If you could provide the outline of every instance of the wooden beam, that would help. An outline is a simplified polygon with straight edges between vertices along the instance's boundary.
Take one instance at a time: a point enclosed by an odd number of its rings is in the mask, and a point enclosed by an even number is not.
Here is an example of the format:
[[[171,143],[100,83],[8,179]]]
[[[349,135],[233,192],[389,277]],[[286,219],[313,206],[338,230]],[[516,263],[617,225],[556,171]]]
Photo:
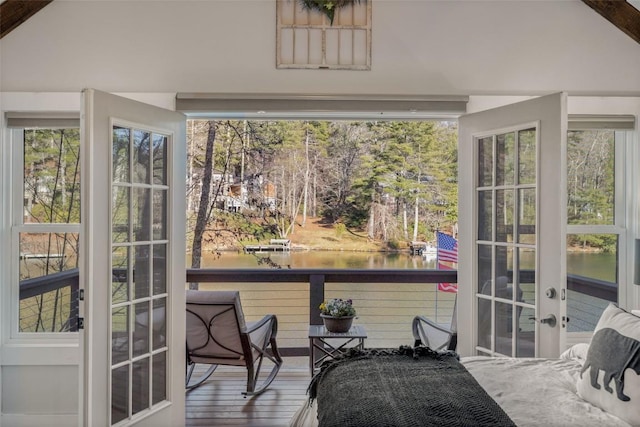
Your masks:
[[[626,1],[622,0],[581,0],[618,28],[637,42],[640,43],[640,11]]]
[[[16,28],[40,10],[53,1],[54,0],[6,0],[0,4],[0,39]]]

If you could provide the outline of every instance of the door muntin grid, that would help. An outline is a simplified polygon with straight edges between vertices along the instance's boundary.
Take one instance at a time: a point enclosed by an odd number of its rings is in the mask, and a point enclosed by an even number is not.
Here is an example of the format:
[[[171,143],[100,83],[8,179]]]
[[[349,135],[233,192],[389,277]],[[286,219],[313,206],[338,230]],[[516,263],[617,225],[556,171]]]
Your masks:
[[[523,357],[535,355],[535,337],[536,331],[534,318],[536,299],[536,246],[537,194],[536,190],[537,128],[534,124],[492,133],[476,139],[477,167],[476,183],[477,217],[476,253],[477,259],[477,287],[476,291],[477,313],[477,354],[498,354]]]
[[[167,399],[167,362],[168,358],[167,335],[167,259],[169,244],[167,239],[168,215],[167,205],[170,188],[167,184],[169,135],[156,132],[132,125],[114,124],[112,128],[111,189],[111,302],[111,349],[110,362],[111,424],[124,423]]]

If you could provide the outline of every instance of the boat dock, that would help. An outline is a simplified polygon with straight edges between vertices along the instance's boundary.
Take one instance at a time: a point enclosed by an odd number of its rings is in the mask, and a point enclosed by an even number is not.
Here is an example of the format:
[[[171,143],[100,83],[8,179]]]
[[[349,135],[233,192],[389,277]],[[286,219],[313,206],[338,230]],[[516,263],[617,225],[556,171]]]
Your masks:
[[[44,253],[20,253],[20,259],[26,260],[27,259],[46,259],[59,258],[63,258],[63,254],[54,253],[50,254]]]
[[[269,244],[247,245],[244,248],[244,252],[250,253],[255,252],[286,252],[290,251],[291,243],[289,239],[271,239]]]
[[[429,243],[420,241],[413,241],[409,243],[411,255],[421,255],[426,257],[429,256],[435,256],[438,249]]]

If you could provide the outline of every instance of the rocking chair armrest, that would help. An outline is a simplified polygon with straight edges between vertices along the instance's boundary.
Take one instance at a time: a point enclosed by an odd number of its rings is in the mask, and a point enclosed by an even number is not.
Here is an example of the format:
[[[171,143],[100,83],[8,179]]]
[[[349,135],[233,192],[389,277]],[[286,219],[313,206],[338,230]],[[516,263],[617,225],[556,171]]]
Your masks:
[[[420,322],[424,323],[428,325],[433,328],[445,333],[454,334],[450,327],[440,324],[436,323],[432,320],[424,316],[415,316],[413,320],[413,328],[414,332],[417,331],[417,327]]]
[[[277,331],[277,319],[275,315],[266,315],[260,320],[254,323],[247,327],[247,333],[251,333],[261,328],[268,323],[273,323],[272,328],[273,329],[272,334],[274,336]]]
[[[415,316],[412,323],[412,331],[414,339],[416,344],[421,343],[423,339],[420,334],[420,330],[422,329],[421,324],[425,325],[429,328],[439,331],[452,337],[456,336],[456,332],[449,327],[441,324],[439,324],[428,318],[424,316]]]

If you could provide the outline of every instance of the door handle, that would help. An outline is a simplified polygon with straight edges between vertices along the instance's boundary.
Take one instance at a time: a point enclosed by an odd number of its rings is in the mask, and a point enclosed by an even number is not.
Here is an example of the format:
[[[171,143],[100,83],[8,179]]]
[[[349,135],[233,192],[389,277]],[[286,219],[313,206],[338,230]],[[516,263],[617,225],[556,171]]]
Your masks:
[[[540,323],[544,324],[548,324],[552,328],[556,326],[557,320],[555,315],[551,314],[549,314],[546,318],[540,319]]]
[[[551,328],[555,327],[557,323],[557,319],[555,315],[554,314],[550,314],[545,318],[543,318],[538,321],[543,324],[548,324]],[[538,320],[534,317],[529,317],[529,320]]]

